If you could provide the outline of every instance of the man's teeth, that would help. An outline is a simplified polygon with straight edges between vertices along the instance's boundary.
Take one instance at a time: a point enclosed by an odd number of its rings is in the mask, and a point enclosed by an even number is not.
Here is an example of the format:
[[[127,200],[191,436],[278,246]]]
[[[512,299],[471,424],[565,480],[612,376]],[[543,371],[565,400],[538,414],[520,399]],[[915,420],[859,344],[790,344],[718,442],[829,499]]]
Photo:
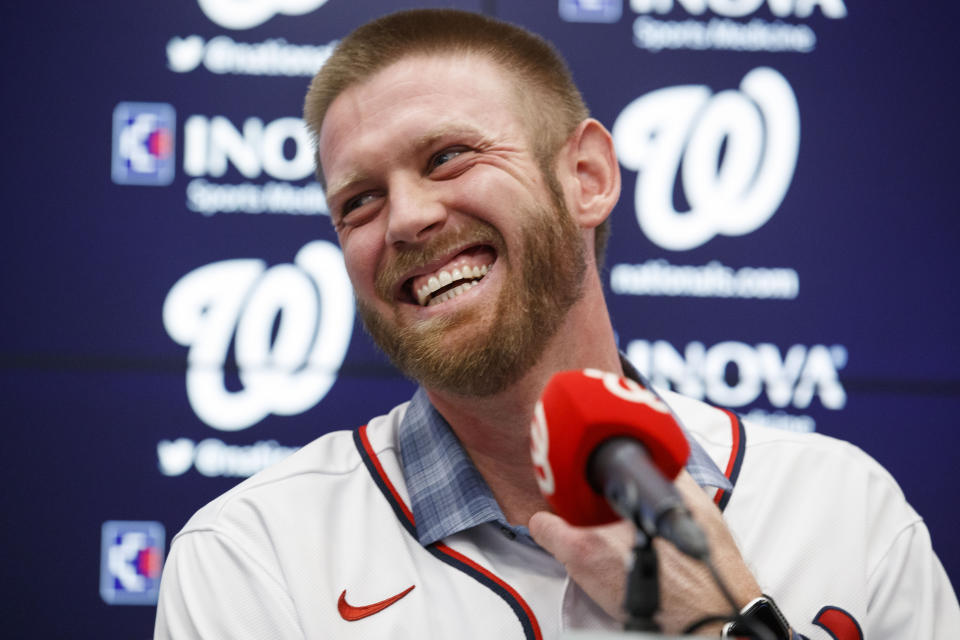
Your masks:
[[[474,267],[466,266],[459,268],[455,268],[450,271],[442,270],[435,276],[431,276],[426,283],[417,292],[418,301],[421,306],[433,305],[447,300],[473,287],[478,283],[475,279],[481,278],[488,273],[488,265]],[[463,279],[470,280],[431,299],[431,294],[453,283]]]
[[[464,292],[477,285],[479,281],[470,281],[462,284],[435,297],[429,300],[426,306],[430,306],[444,302]]]

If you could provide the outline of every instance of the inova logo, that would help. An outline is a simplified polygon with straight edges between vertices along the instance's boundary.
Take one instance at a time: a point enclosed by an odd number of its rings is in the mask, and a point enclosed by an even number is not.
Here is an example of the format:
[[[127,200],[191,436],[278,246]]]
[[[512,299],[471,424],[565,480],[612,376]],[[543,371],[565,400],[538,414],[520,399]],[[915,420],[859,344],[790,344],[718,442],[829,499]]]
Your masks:
[[[731,18],[738,18],[748,16],[757,12],[766,4],[773,16],[780,18],[792,17],[805,18],[811,16],[815,8],[819,7],[824,16],[833,19],[846,18],[847,10],[843,0],[675,0],[631,0],[630,5],[634,12],[642,14],[654,13],[665,14],[671,12],[676,4],[689,14],[700,16],[708,10],[718,15]]]

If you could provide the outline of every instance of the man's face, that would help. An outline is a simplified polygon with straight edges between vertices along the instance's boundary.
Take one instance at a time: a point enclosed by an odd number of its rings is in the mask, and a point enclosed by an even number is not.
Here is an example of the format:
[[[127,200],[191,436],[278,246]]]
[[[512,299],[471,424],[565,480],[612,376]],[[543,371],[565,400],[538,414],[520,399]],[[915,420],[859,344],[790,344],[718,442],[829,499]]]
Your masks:
[[[516,103],[516,92],[499,67],[478,57],[405,58],[343,93],[333,102],[323,123],[318,144],[328,186],[328,200],[364,323],[376,342],[402,371],[428,387],[466,395],[487,395],[506,389],[532,366],[580,294],[585,266],[584,239],[564,206],[558,185],[540,170]]]

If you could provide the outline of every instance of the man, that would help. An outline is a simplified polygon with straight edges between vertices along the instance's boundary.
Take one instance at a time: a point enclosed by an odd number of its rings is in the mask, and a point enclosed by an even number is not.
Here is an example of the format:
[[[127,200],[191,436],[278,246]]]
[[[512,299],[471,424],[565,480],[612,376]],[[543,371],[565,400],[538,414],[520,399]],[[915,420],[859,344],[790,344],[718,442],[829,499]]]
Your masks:
[[[306,100],[305,117],[317,140],[317,163],[364,325],[398,367],[422,385],[413,399],[354,432],[331,433],[240,485],[197,513],[174,541],[163,578],[156,637],[293,638],[332,637],[551,638],[570,628],[617,629],[622,623],[626,568],[634,533],[630,524],[578,529],[550,513],[537,487],[529,456],[528,431],[535,403],[554,372],[588,367],[636,377],[618,353],[599,278],[608,216],[619,197],[619,172],[609,133],[588,112],[564,64],[546,43],[523,30],[476,15],[451,11],[413,11],[381,18],[348,36],[314,80]],[[736,604],[777,637],[841,638],[936,638],[960,628],[960,608],[921,522],[890,477],[859,450],[834,440],[743,427],[728,414],[674,394],[662,393],[689,432],[693,456],[676,484],[709,538],[712,557]],[[658,541],[661,605],[658,620],[665,631],[677,634],[707,617],[731,612],[708,569]],[[698,626],[697,633],[720,636],[721,622]],[[733,488],[716,464],[720,462],[738,482]]]

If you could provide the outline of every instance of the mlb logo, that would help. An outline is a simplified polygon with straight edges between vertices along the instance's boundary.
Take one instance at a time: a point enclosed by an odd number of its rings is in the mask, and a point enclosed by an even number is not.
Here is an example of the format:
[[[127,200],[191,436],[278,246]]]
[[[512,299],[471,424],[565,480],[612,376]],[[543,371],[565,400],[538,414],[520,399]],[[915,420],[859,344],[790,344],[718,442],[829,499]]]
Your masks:
[[[156,605],[158,597],[160,578],[164,558],[165,530],[161,523],[149,521],[106,521],[102,527],[100,591],[103,600],[110,605]]]
[[[618,21],[622,14],[623,0],[559,0],[559,15],[564,21],[572,22],[614,23]]]
[[[174,178],[175,168],[174,150],[176,119],[174,106],[164,103],[121,102],[115,108],[113,114],[112,177],[116,184],[162,186],[169,185]]]

